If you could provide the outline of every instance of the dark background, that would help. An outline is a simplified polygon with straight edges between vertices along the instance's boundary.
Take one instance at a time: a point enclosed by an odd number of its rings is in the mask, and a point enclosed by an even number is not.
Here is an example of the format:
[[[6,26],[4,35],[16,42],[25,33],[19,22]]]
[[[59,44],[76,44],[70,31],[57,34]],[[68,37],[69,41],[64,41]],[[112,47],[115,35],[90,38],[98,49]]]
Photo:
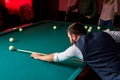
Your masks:
[[[67,3],[68,0],[0,0],[0,31],[13,27],[22,25],[32,22],[38,22],[42,20],[52,20],[61,21],[65,21],[66,11],[67,11],[67,7],[72,5],[74,4],[76,0],[69,0],[71,1],[69,5]],[[33,10],[34,15],[33,19],[26,21],[28,20],[24,20],[24,16],[21,15],[21,13],[20,9],[19,9],[21,5],[25,4],[25,3],[29,4],[31,6],[32,12]],[[77,11],[77,10],[70,13],[69,14],[68,16],[67,14],[67,20],[68,22],[72,22],[76,21],[78,15]],[[115,17],[115,24],[116,24],[120,23],[119,15],[118,14],[116,19]],[[99,10],[98,14],[100,14],[101,6],[102,0],[98,0],[99,2]],[[22,12],[22,14],[24,13],[26,12]],[[99,19],[99,16],[98,17]],[[96,24],[97,26],[97,23]]]

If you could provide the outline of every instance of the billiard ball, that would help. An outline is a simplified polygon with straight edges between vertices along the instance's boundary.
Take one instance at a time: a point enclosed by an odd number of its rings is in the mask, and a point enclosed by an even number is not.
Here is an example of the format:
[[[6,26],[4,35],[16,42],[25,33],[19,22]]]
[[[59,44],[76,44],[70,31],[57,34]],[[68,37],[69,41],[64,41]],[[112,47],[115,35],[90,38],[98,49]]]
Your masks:
[[[21,28],[19,28],[20,33],[22,31],[24,30]]]
[[[100,26],[98,26],[97,29],[100,30]]]
[[[86,30],[88,27],[88,26],[84,26]]]
[[[14,42],[14,38],[10,37],[12,38],[9,38],[9,42]]]
[[[89,27],[89,29],[92,29],[92,27]]]
[[[53,26],[53,29],[56,29],[57,27],[58,26]]]
[[[14,46],[9,46],[9,50],[12,50],[10,51],[14,50]]]
[[[16,30],[18,28],[14,27],[13,30]]]
[[[106,29],[106,31],[110,31],[110,29]]]
[[[88,29],[88,32],[91,32],[91,29]]]

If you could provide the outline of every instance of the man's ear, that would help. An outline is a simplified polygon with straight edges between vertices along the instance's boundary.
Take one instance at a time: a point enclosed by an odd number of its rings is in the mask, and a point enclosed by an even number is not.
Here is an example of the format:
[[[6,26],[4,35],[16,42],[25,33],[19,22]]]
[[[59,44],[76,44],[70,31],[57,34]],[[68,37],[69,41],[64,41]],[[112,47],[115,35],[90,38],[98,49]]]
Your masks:
[[[78,40],[77,39],[77,35],[76,34],[72,34],[71,36],[74,41]]]

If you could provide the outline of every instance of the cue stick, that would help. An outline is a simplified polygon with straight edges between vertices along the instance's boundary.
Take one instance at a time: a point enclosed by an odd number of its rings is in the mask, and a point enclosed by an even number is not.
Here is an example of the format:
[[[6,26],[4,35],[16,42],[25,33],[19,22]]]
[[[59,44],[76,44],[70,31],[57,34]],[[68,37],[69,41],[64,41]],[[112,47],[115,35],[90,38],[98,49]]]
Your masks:
[[[28,50],[16,49],[17,51],[27,53],[31,53],[29,54],[34,53],[38,53],[42,55],[47,55],[42,53],[37,52],[29,51]]]
[[[67,21],[68,11],[70,4],[70,0],[67,0],[67,8],[65,16],[65,23]]]
[[[75,61],[80,62],[84,62],[84,61],[79,59],[73,58],[71,58],[69,59]]]
[[[48,55],[46,54],[45,54],[37,52],[30,51],[21,49],[16,49],[16,51],[27,53],[31,54],[32,53],[37,53],[43,55]],[[84,61],[79,59],[73,58],[71,58],[69,59],[77,62],[84,62]]]

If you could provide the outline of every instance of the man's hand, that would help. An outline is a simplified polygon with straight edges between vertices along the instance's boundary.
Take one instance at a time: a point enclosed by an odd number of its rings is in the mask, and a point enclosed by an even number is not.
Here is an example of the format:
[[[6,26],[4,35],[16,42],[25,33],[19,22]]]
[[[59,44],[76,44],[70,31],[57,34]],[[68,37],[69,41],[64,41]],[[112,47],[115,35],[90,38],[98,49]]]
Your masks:
[[[39,59],[40,56],[44,56],[38,53],[32,53],[31,56],[32,57],[35,59]]]
[[[86,18],[90,19],[92,17],[90,16],[86,16]]]
[[[54,61],[54,54],[49,54],[37,53],[32,53],[31,56],[32,57],[35,59],[37,59],[45,61],[50,62]]]

